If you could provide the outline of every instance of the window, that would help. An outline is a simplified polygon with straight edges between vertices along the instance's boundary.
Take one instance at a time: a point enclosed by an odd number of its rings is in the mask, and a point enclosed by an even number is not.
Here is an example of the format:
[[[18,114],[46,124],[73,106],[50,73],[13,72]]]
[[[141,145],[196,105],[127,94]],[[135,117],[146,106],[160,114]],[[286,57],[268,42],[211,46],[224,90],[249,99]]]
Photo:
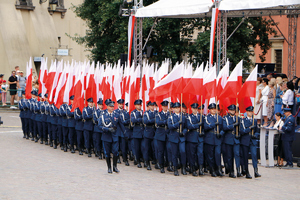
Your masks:
[[[281,73],[282,71],[282,49],[275,49],[275,70],[277,73]]]
[[[32,0],[16,0],[16,4],[15,5],[16,9],[27,10],[34,10],[35,8],[33,5]]]
[[[52,14],[53,16],[53,13],[57,12],[61,13],[61,18],[64,18],[65,14],[67,10],[66,8],[65,10],[64,4],[64,0],[49,0],[49,5],[48,10],[51,16]]]

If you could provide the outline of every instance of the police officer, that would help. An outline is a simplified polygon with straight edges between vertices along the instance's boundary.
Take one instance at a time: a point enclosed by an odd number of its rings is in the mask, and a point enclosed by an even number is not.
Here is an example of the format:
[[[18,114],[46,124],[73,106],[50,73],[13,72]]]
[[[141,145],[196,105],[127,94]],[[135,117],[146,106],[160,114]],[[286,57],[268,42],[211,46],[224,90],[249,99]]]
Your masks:
[[[66,108],[66,116],[68,120],[68,124],[69,134],[69,140],[71,153],[75,153],[74,144],[78,142],[76,142],[76,133],[75,129],[76,121],[74,117],[74,112],[72,112],[73,101],[74,99],[74,95],[73,95],[69,98],[70,100],[70,105],[67,105]]]
[[[52,132],[51,130],[53,142],[54,143],[53,148],[56,149],[57,149],[58,131],[57,125],[58,121],[58,117],[57,116],[58,110],[54,104],[52,104],[54,103],[50,104],[50,112],[51,122]]]
[[[242,156],[244,166],[243,169],[245,169],[246,174],[246,178],[250,179],[252,178],[250,174],[249,175],[248,164],[248,160],[249,150],[251,153],[252,159],[252,163],[254,170],[255,178],[260,176],[262,175],[258,174],[257,161],[257,152],[256,148],[258,143],[257,140],[259,136],[259,130],[257,126],[257,121],[258,120],[254,119],[253,112],[253,106],[250,106],[246,108],[246,112],[247,116],[243,119],[241,120],[240,129],[241,138],[240,141],[242,149]]]
[[[112,173],[111,168],[111,163],[110,154],[113,153],[113,171],[118,173],[119,171],[117,168],[118,150],[119,146],[118,141],[118,136],[116,131],[117,127],[118,119],[118,115],[114,110],[114,102],[109,99],[109,101],[105,101],[105,102],[107,106],[107,111],[106,109],[98,120],[98,125],[99,127],[103,132],[101,139],[103,142],[104,153],[106,158],[106,162],[108,167],[108,173]]]
[[[32,93],[32,98],[30,102],[31,117],[32,133],[32,137],[31,141],[32,141],[36,140],[37,143],[37,127],[36,121],[35,118],[36,120],[36,115],[34,109],[35,105],[37,101],[37,95],[38,97],[37,91],[34,90]]]
[[[93,141],[96,154],[95,152],[95,156],[102,160],[102,152],[101,154],[102,149],[102,145],[101,138],[103,131],[99,128],[98,124],[98,120],[101,116],[103,113],[103,102],[102,98],[98,98],[100,99],[97,101],[98,108],[94,110],[93,117],[94,128],[93,133]]]
[[[212,177],[220,176],[224,176],[221,171],[221,158],[222,130],[222,117],[218,115],[217,114],[217,107],[215,103],[211,103],[208,107],[209,111],[209,113],[206,117],[204,122],[204,126],[205,134],[204,139],[206,156],[209,166],[210,166],[211,174]]]
[[[41,93],[38,94],[39,100],[40,101],[37,101],[34,107],[34,112],[36,116],[35,120],[36,122],[37,129],[37,133],[38,137],[37,136],[35,142],[38,142],[39,138],[41,138],[41,144],[43,144],[43,134],[44,128],[42,122],[41,103],[42,105],[43,99],[41,95]]]
[[[132,148],[131,144],[132,130],[130,126],[130,116],[128,110],[128,102],[127,104],[126,102],[124,111],[120,114],[119,122],[124,129],[123,136],[122,134],[121,141],[121,146],[123,161],[123,163],[124,161],[126,166],[129,166],[127,155],[128,150],[130,153],[130,157],[132,157]]]
[[[27,117],[28,121],[29,131],[30,132],[29,137],[33,138],[33,124],[32,117],[33,113],[32,108],[32,100],[33,102],[35,97],[34,92],[36,91],[32,90],[34,91],[31,91],[31,98],[27,101],[26,105],[27,103],[28,111],[28,119]],[[32,141],[35,139],[31,139]]]
[[[281,138],[283,142],[283,147],[286,164],[283,168],[286,169],[292,168],[293,167],[292,156],[292,145],[293,141],[295,138],[295,118],[293,117],[291,108],[285,107],[287,108],[283,108],[284,114],[286,118],[284,124],[280,130],[281,134],[282,132],[282,136]]]
[[[40,102],[40,106],[41,122],[42,126],[40,134],[41,134],[41,144],[43,144],[43,140],[45,141],[45,145],[48,145],[48,127],[46,111],[46,106],[48,102],[46,102],[45,98],[42,99],[44,100]]]
[[[236,106],[232,104],[232,105],[228,106],[228,113],[223,119],[223,124],[224,138],[223,142],[225,143],[225,147],[226,151],[225,150],[229,173],[229,177],[234,178],[236,177],[234,173],[234,161],[235,159],[237,173],[237,177],[241,177],[240,168],[240,151],[239,153],[240,146],[240,142],[239,137],[240,139],[239,127],[240,123],[240,119],[236,114]]]
[[[165,173],[164,166],[164,154],[166,150],[166,146],[167,136],[169,134],[169,130],[167,125],[167,121],[170,114],[168,111],[168,106],[169,102],[167,101],[162,101],[161,104],[162,107],[162,111],[156,114],[155,119],[156,130],[154,138],[156,140],[157,144],[157,157],[159,165],[158,166],[160,167],[161,173]],[[172,163],[170,163],[170,168],[172,165]]]
[[[124,111],[124,101],[125,103],[124,99],[120,99],[117,101],[118,107],[115,111],[116,114],[119,115],[120,118],[120,114]],[[118,122],[119,121],[117,125],[117,134],[119,138],[119,141],[123,141],[122,140],[121,138],[124,134],[124,127],[121,125],[120,120],[119,118]],[[121,142],[119,144],[119,150],[121,150]],[[118,163],[121,163],[120,159],[118,157]],[[125,155],[122,154],[122,156],[127,156],[127,154]]]
[[[84,119],[84,123],[83,130],[85,142],[86,150],[87,154],[88,152],[88,157],[91,157],[91,144],[93,132],[93,127],[94,127],[92,119],[93,117],[94,108],[93,105],[93,98],[89,98],[88,100],[87,98],[88,106],[83,109],[82,118]]]
[[[28,132],[27,113],[28,108],[26,104],[25,91],[22,91],[22,98],[19,102],[20,115],[19,116],[21,119],[23,135],[23,139],[24,138],[28,139]]]
[[[47,123],[48,133],[50,147],[53,147],[53,141],[52,126],[51,121],[52,123],[52,116],[50,114],[51,106],[48,100],[48,93],[46,93],[44,97],[45,97],[45,113],[47,117],[47,121],[46,119]]]
[[[203,130],[200,130],[200,127],[202,127],[204,119],[203,115],[200,115],[198,112],[199,103],[193,103],[191,106],[192,110],[192,114],[189,115],[187,119],[187,125],[188,131],[186,135],[188,150],[187,155],[188,153],[188,159],[191,167],[191,171],[193,176],[198,176],[198,175],[196,171],[195,169],[196,157],[198,154],[200,158],[200,160],[198,160],[200,168],[199,172],[201,173],[199,175],[203,175],[203,136]],[[202,145],[198,146],[200,142]]]
[[[80,110],[78,106],[76,109],[75,107],[74,114],[75,124],[75,128],[77,139],[77,146],[79,150],[79,155],[83,155],[82,151],[83,149],[83,130],[84,124],[81,111]]]
[[[143,124],[143,112],[141,109],[142,100],[138,99],[139,100],[135,100],[134,104],[136,109],[131,112],[131,122],[133,127],[133,131],[132,138],[133,138],[135,161],[137,163],[137,167],[139,168],[143,168],[142,167],[140,163],[141,153],[141,148],[143,136],[144,129]]]
[[[181,171],[183,175],[187,175],[186,170],[186,161],[185,140],[185,134],[187,133],[187,129],[185,128],[186,118],[180,111],[180,103],[177,102],[173,104],[173,109],[174,113],[171,114],[168,119],[168,128],[170,129],[169,140],[171,145],[172,157],[173,164],[174,168],[174,174],[175,176],[179,176],[178,169],[178,165],[177,158],[178,160],[178,155],[180,155],[180,159],[181,163],[182,166]],[[178,152],[179,149],[179,153]]]
[[[143,150],[144,162],[145,162],[147,166],[147,170],[151,170],[151,165],[149,160],[149,156],[151,148],[151,145],[153,141],[155,132],[155,120],[154,103],[150,101],[148,102],[147,103],[147,107],[150,109],[145,112],[144,113],[143,117],[144,127],[145,125],[144,132],[144,145]]]
[[[59,111],[60,115],[62,119],[62,126],[63,140],[63,144],[64,152],[67,152],[68,136],[69,133],[68,122],[67,114],[68,102],[62,102],[64,103],[60,106]]]
[[[64,147],[63,142],[64,144],[63,138],[64,140],[63,133],[63,125],[62,127],[63,120],[63,116],[61,116],[60,109],[61,108],[57,108],[56,110],[57,126],[57,135],[61,149],[62,150],[64,150]],[[54,97],[53,98],[54,100]]]

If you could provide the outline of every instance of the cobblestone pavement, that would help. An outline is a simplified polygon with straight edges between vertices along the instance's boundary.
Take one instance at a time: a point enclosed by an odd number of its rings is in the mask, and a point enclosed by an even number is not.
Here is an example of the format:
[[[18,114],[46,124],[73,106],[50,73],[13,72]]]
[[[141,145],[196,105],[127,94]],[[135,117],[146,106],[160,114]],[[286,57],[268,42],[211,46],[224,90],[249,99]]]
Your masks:
[[[128,167],[123,164],[118,165],[120,173],[108,174],[106,164],[104,160],[100,160],[94,157],[88,159],[87,155],[79,156],[77,151],[76,154],[66,153],[59,149],[55,149],[22,138],[22,135],[18,113],[4,113],[0,113],[5,124],[0,127],[0,146],[1,150],[0,159],[0,199],[84,199],[209,199],[300,199],[300,168],[295,167],[291,170],[286,170],[275,168],[269,168],[259,167],[259,172],[262,176],[261,178],[248,180],[243,177],[234,179],[226,177],[220,178],[213,178],[208,175],[201,177],[192,177],[191,175],[175,177],[172,173],[161,174],[158,170],[147,171],[145,168],[139,169],[130,162],[131,166]],[[253,175],[253,168],[250,166],[251,175]]]

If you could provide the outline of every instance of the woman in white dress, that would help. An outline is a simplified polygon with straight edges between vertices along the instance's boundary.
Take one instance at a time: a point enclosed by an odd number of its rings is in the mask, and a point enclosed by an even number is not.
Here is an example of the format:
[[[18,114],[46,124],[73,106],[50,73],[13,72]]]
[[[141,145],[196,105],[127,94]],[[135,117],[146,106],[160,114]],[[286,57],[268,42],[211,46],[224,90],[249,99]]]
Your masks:
[[[261,94],[261,100],[263,104],[262,107],[262,114],[264,122],[263,126],[267,126],[268,125],[267,108],[267,104],[269,91],[270,89],[268,85],[269,80],[267,78],[263,78],[262,83],[264,88],[262,89]]]
[[[260,77],[258,77],[257,80],[256,90],[255,103],[254,114],[255,112],[255,119],[257,119],[257,123],[260,124],[261,124],[262,109],[260,108],[261,102],[261,92],[263,88],[262,82],[262,78]]]

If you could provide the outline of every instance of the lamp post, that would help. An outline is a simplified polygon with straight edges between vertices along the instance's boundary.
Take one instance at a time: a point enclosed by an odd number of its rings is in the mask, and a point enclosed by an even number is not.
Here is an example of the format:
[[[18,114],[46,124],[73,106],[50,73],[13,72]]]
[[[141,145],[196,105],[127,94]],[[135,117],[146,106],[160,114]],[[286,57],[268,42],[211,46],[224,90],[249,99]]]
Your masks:
[[[55,11],[57,7],[58,3],[58,1],[57,0],[53,0],[49,2],[49,6],[51,11]]]

